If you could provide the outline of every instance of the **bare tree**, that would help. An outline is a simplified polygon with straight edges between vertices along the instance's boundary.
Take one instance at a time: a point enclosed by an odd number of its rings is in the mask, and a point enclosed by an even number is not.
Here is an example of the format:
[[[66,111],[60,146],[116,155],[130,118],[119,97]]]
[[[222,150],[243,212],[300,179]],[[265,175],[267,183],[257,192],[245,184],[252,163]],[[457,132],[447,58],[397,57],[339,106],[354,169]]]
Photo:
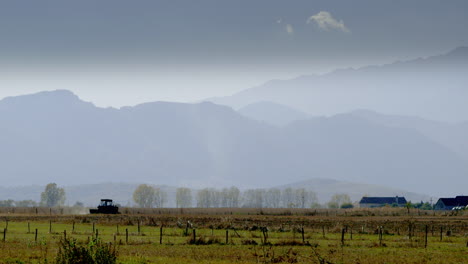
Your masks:
[[[235,208],[239,207],[240,191],[238,188],[233,186],[234,187],[229,188],[228,193],[228,201],[227,206],[231,208]]]
[[[244,192],[243,197],[243,207],[254,208],[263,208],[264,206],[264,202],[265,190],[261,189],[249,189]]]
[[[161,188],[156,188],[155,190],[154,203],[155,207],[160,208],[164,207],[164,206],[167,201],[167,193],[160,189]]]
[[[214,206],[213,200],[214,198],[214,194],[215,190],[211,188],[206,188],[199,190],[197,193],[197,207],[204,208],[209,208]]]
[[[281,192],[280,190],[275,188],[270,188],[272,189],[268,189],[265,194],[265,207],[272,208],[279,208],[280,206],[281,196]]]
[[[187,208],[192,206],[192,198],[191,189],[187,188],[177,188],[176,193],[176,206],[179,208]]]
[[[295,193],[293,189],[291,188],[287,188],[283,190],[282,194],[282,198],[283,206],[287,208],[295,208],[296,206],[295,201]]]

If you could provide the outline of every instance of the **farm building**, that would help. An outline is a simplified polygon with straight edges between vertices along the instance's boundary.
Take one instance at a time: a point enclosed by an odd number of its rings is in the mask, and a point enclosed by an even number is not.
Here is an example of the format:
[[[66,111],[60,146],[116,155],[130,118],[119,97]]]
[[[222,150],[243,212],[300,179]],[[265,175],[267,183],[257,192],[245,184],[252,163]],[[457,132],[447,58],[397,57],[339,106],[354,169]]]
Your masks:
[[[455,207],[466,207],[468,204],[468,196],[457,196],[454,198],[440,198],[435,205],[435,210],[451,210]]]
[[[405,198],[396,196],[394,197],[363,197],[359,203],[361,209],[362,208],[368,208],[381,207],[386,205],[390,205],[399,207],[403,207],[405,206],[407,202]]]

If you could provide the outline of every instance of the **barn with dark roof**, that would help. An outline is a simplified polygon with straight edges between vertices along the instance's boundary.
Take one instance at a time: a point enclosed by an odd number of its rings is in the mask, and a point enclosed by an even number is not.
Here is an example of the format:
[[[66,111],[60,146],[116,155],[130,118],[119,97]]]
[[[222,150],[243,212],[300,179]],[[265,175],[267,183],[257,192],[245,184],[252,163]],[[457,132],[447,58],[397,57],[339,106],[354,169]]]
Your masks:
[[[405,198],[396,196],[394,197],[363,197],[359,203],[361,209],[362,208],[369,208],[382,207],[388,205],[400,207],[404,207],[405,206],[407,202]]]
[[[440,198],[435,205],[434,209],[435,208],[437,210],[451,210],[456,207],[464,207],[468,206],[468,196],[457,196],[454,198]]]

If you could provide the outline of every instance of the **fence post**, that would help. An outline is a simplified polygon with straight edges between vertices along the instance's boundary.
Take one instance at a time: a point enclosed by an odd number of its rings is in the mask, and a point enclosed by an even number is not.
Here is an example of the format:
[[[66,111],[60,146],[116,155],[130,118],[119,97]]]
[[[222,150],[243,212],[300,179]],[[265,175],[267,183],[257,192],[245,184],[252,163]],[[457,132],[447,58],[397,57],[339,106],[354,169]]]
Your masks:
[[[425,248],[427,248],[428,238],[428,225],[426,225],[425,228]]]
[[[225,242],[226,240],[225,244],[228,244],[229,242],[229,233],[228,229],[226,229],[226,233]]]
[[[3,237],[3,242],[7,241],[6,240],[6,238],[7,228],[4,228]]]
[[[344,246],[345,234],[345,228],[342,228],[341,241],[342,246]]]
[[[379,228],[379,245],[382,246],[383,232],[383,228],[381,225]]]
[[[126,244],[128,244],[128,227],[126,230]]]
[[[304,227],[301,228],[302,240],[303,244],[305,244],[305,240]]]
[[[162,244],[163,236],[163,227],[161,224],[160,231],[160,244]]]
[[[38,229],[36,227],[35,232],[35,242],[37,242],[38,233]]]
[[[440,226],[440,241],[442,241],[443,235],[443,226]]]
[[[30,232],[30,222],[28,222],[28,235]]]
[[[410,241],[412,238],[412,225],[413,224],[409,223],[408,230],[408,234]]]

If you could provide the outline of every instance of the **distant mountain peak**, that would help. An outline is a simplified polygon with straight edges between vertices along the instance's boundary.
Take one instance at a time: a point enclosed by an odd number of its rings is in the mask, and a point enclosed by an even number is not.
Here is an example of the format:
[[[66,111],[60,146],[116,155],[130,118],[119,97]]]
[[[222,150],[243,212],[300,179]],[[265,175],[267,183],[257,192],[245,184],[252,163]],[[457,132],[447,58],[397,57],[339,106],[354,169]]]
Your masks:
[[[54,90],[52,91],[44,91],[32,94],[7,97],[0,101],[0,107],[11,106],[16,108],[27,109],[33,109],[38,107],[50,109],[64,109],[68,107],[77,107],[75,106],[84,107],[94,107],[94,104],[81,100],[77,95],[72,92],[68,90]]]
[[[72,92],[68,90],[60,90],[46,91],[42,91],[37,93],[24,95],[15,96],[7,97],[3,100],[15,100],[32,98],[36,99],[55,100],[61,100],[59,101],[66,100],[80,100],[79,97]]]
[[[454,61],[456,62],[465,64],[468,63],[468,47],[462,46],[463,47],[458,47],[452,50],[444,55],[438,56],[447,60]]]
[[[468,55],[468,46],[460,46],[462,47],[458,47],[449,52],[448,54],[459,54]]]

